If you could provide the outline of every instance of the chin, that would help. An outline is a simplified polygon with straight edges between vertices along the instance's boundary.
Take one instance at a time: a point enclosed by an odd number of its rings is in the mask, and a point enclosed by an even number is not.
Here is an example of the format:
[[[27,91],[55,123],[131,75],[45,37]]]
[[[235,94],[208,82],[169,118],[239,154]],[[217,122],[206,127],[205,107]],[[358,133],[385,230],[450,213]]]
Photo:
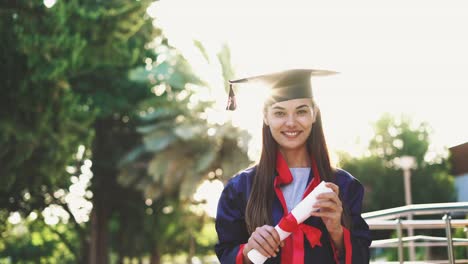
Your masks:
[[[281,144],[280,147],[286,150],[295,150],[299,149],[304,148],[306,147],[305,142],[301,144],[300,143],[296,144]]]

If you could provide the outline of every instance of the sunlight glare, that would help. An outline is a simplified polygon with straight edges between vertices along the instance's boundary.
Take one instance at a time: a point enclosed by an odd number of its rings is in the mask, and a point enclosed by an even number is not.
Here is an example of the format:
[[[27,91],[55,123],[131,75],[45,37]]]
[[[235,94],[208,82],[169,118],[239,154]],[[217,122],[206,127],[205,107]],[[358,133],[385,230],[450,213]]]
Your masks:
[[[333,164],[339,162],[337,153],[343,151],[355,157],[369,156],[368,143],[374,135],[373,125],[385,112],[397,117],[402,114],[412,116],[415,122],[426,121],[435,129],[425,161],[440,161],[440,153],[447,153],[446,148],[467,141],[468,122],[455,122],[452,117],[459,117],[466,113],[466,104],[468,79],[465,73],[468,60],[468,35],[461,33],[468,22],[465,1],[449,5],[439,2],[395,0],[384,4],[369,0],[362,0],[337,6],[328,2],[299,1],[295,2],[238,1],[230,2],[210,0],[193,1],[173,0],[162,0],[157,3],[158,8],[151,9],[157,14],[158,25],[171,43],[193,67],[198,77],[210,84],[210,95],[216,102],[214,108],[205,110],[204,117],[212,124],[223,124],[232,119],[233,125],[247,130],[252,136],[248,149],[250,158],[256,161],[261,149],[262,103],[260,89],[243,84],[234,86],[238,109],[232,112],[224,110],[227,100],[225,81],[218,67],[216,53],[222,44],[226,44],[230,50],[232,66],[236,73],[232,78],[240,78],[287,68],[313,68],[334,70],[341,73],[335,76],[313,79],[312,84],[315,98],[321,110],[323,127]],[[194,44],[194,39],[203,45],[211,64]],[[396,147],[403,148],[401,141],[394,141]]]
[[[258,82],[254,83],[250,83],[234,85],[234,89],[236,94],[237,108],[232,114],[232,121],[233,125],[241,128],[247,130],[252,137],[249,143],[248,150],[248,155],[251,160],[257,160],[261,152],[263,117],[263,110],[264,102],[271,94],[271,89],[264,84]]]
[[[193,197],[195,201],[206,201],[206,203],[201,205],[204,211],[211,217],[216,217],[217,207],[218,201],[221,195],[221,193],[224,187],[222,182],[219,180],[215,180],[211,181],[205,180],[198,188],[196,192]]]
[[[83,158],[85,151],[85,147],[84,145],[80,145],[78,148],[77,154],[76,155],[76,159],[79,160],[83,159]]]
[[[34,212],[31,212],[28,216],[28,220],[33,221],[37,219],[38,215],[37,213],[33,211]]]
[[[44,218],[45,223],[48,225],[55,225],[59,223],[60,221],[64,223],[68,223],[70,216],[62,207],[58,205],[52,204],[45,208],[42,212],[42,214]]]
[[[155,19],[157,15],[156,16],[157,8],[157,4],[158,3],[155,2],[151,3],[148,7],[146,11],[147,13],[151,18]]]
[[[46,7],[49,8],[53,7],[56,3],[56,0],[44,0],[43,2]]]
[[[218,76],[211,68],[199,63],[204,58],[193,44],[193,39],[200,41],[209,53],[222,42],[230,46],[232,63],[235,70],[243,76],[253,72],[269,72],[277,69],[300,66],[336,70],[342,74],[324,79],[325,87],[319,79],[313,80],[313,88],[318,88],[320,96],[317,100],[323,111],[325,132],[331,151],[343,150],[355,156],[364,155],[367,141],[373,136],[370,132],[371,122],[377,120],[385,111],[395,115],[404,113],[429,122],[435,131],[432,143],[439,146],[451,146],[465,142],[468,123],[453,122],[447,117],[466,112],[463,106],[468,90],[464,88],[468,83],[464,70],[468,61],[468,37],[460,33],[468,18],[464,13],[467,5],[463,2],[445,6],[442,2],[406,1],[398,0],[381,5],[369,0],[361,0],[355,3],[337,6],[324,2],[299,1],[294,3],[268,3],[269,9],[265,10],[265,2],[239,1],[231,3],[208,0],[197,1],[165,0],[158,2],[158,24],[170,41],[194,67],[202,78]],[[215,95],[216,100],[226,104],[226,97]],[[187,11],[180,11],[180,4],[188,6]],[[192,23],[178,23],[182,18]],[[215,87],[224,92],[222,84]],[[236,19],[239,13],[243,14],[242,19]],[[240,109],[244,103],[238,99]],[[312,29],[309,25],[321,25]]]
[[[8,218],[8,222],[9,222],[14,225],[19,224],[21,221],[21,214],[20,216],[19,212],[12,212]]]

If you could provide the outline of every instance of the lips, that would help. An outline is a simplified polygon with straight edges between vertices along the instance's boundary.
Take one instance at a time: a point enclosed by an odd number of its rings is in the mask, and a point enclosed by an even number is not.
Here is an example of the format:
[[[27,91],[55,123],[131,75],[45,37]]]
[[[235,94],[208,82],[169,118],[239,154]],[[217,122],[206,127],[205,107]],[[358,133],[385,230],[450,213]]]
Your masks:
[[[302,131],[282,131],[284,132],[280,132],[284,135],[289,138],[294,138],[298,136],[301,132]]]

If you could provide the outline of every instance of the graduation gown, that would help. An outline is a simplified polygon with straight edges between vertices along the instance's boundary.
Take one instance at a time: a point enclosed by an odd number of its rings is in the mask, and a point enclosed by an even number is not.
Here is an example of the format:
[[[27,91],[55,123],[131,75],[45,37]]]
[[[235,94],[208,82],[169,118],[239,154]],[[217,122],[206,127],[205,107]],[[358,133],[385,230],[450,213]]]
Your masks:
[[[327,230],[321,218],[311,216],[294,232],[285,240],[285,245],[276,257],[268,259],[265,263],[335,263],[356,264],[369,263],[369,247],[371,242],[368,224],[361,218],[361,210],[364,190],[360,182],[346,171],[338,169],[335,174],[335,182],[339,187],[342,198],[343,209],[349,213],[352,221],[350,229],[343,226],[344,254],[338,256]],[[222,264],[235,264],[243,263],[242,251],[249,238],[244,216],[256,167],[252,167],[241,172],[229,180],[223,191],[219,201],[216,220],[216,229],[219,240],[215,247],[216,254]],[[285,161],[279,153],[277,159],[277,175],[274,181],[275,195],[272,207],[272,218],[274,227],[282,218],[288,214],[287,208],[280,187],[291,182],[293,178]],[[312,163],[311,175],[309,177],[305,195],[311,192],[316,185],[320,182],[319,173],[314,162]]]

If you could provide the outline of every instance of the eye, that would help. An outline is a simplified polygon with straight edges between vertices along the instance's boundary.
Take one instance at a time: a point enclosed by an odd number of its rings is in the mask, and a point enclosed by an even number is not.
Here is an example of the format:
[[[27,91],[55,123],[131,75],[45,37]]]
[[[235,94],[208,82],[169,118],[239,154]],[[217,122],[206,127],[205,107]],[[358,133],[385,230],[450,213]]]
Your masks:
[[[302,115],[306,114],[309,112],[305,109],[301,109],[297,111],[297,114]]]
[[[276,117],[281,117],[285,116],[285,112],[281,111],[277,111],[272,114]]]

